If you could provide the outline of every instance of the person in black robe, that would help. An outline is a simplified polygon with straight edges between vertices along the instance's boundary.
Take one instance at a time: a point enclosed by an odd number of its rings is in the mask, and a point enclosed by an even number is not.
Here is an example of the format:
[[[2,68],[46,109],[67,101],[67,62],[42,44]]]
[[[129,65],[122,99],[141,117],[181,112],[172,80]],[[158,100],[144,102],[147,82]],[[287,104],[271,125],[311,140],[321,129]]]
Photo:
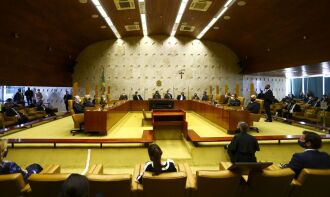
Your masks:
[[[264,96],[263,95],[264,101],[264,108],[267,116],[267,120],[266,118],[265,122],[272,122],[272,115],[270,110],[270,106],[273,102],[274,98],[272,90],[271,91],[270,86],[268,83],[265,87]]]
[[[250,112],[251,113],[258,114],[260,110],[260,105],[257,101],[256,103],[256,97],[255,95],[251,95],[250,99],[251,97],[250,101],[246,107],[246,110]]]
[[[138,95],[138,91],[137,90],[133,96],[133,100],[143,100],[142,96],[139,94]]]

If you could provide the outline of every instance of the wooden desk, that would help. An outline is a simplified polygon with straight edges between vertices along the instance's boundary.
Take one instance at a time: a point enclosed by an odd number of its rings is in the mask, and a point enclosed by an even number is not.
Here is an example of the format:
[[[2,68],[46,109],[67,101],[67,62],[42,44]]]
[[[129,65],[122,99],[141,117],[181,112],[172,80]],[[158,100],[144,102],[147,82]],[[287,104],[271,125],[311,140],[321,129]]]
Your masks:
[[[159,128],[166,126],[181,126],[182,129],[180,130],[183,132],[184,136],[187,136],[187,127],[186,116],[186,112],[182,110],[154,110],[152,113],[152,118],[153,128],[155,131],[158,127]]]
[[[98,133],[102,135],[107,135],[107,131],[113,127],[117,122],[127,114],[130,109],[130,102],[128,101],[121,101],[119,102],[113,106],[102,110],[86,110],[84,114],[84,128],[85,132],[94,132]]]
[[[151,99],[147,100],[149,101],[149,111],[155,109],[173,109],[174,104],[174,100],[170,99]]]

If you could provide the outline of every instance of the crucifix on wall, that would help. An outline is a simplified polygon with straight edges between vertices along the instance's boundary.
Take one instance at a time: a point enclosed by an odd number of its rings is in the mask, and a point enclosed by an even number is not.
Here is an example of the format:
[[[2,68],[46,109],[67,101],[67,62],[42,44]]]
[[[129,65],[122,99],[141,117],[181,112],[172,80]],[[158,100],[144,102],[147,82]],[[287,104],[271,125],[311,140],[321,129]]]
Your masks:
[[[183,69],[181,70],[179,70],[179,74],[180,74],[182,80],[183,75],[185,70]]]

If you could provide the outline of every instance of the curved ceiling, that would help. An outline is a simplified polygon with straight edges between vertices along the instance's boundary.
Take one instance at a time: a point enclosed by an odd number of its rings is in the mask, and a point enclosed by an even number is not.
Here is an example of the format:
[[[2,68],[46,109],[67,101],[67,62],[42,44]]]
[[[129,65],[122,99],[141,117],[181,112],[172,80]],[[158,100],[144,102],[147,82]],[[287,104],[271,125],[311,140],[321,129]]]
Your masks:
[[[1,63],[0,72],[0,84],[31,85],[71,85],[74,61],[81,50],[94,42],[117,38],[90,0],[3,0],[0,9],[1,16],[0,21],[0,53]],[[241,62],[245,73],[254,73],[309,64],[314,64],[330,60],[330,28],[328,24],[330,20],[330,0],[312,0],[247,0],[245,6],[239,6],[239,0],[237,0],[209,30],[201,39],[205,39],[223,43],[232,49],[242,60]],[[145,7],[148,35],[171,34],[181,2],[177,0],[145,0]],[[228,1],[224,0],[210,0],[211,4],[207,11],[198,11],[189,9],[194,0],[189,0],[177,29],[176,36],[185,36],[196,38],[223,6]],[[143,36],[140,17],[139,0],[133,0],[136,9],[117,10],[113,0],[99,0],[108,14],[121,37],[138,36]],[[124,25],[139,25],[139,31],[127,31]],[[313,73],[323,71],[315,67]],[[194,30],[192,31],[181,31],[180,28],[184,30]]]

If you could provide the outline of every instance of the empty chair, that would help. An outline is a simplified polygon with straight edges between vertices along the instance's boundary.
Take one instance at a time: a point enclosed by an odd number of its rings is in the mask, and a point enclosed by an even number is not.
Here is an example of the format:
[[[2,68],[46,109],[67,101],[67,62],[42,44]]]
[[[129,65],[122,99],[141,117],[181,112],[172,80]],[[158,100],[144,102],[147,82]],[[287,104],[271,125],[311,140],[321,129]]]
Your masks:
[[[31,196],[36,197],[57,197],[58,194],[64,182],[69,176],[71,174],[32,174],[29,178],[29,184],[31,188]]]
[[[237,197],[240,195],[241,187],[240,185],[241,175],[237,173],[232,172],[228,170],[223,170],[225,171],[197,171],[196,174],[196,182],[192,195],[194,197],[222,197],[220,196],[229,197]]]
[[[29,185],[27,185],[24,181],[23,177],[21,173],[17,173],[13,174],[10,174],[0,175],[0,186],[1,196],[5,196],[3,197],[10,196],[19,196],[28,192],[30,189]]]
[[[118,174],[114,175],[100,174],[88,174],[87,177],[90,184],[90,196],[102,196],[107,197],[105,196],[124,197],[130,197],[132,192],[131,191],[131,183],[132,175],[130,174]]]
[[[312,196],[323,197],[329,197],[330,195],[329,184],[330,186],[330,169],[303,169],[300,173],[297,179],[293,181],[293,184],[292,197],[308,197]]]
[[[84,116],[84,114],[82,113],[78,114],[72,114],[72,118],[74,123],[74,128],[76,128],[70,131],[73,136],[76,134],[74,133],[83,132]]]
[[[147,116],[147,115],[144,109],[142,109],[143,118],[142,121],[142,126],[144,126],[146,124],[150,124],[151,126],[152,118],[151,116]]]
[[[287,197],[291,189],[291,183],[295,175],[295,174],[290,168],[284,168],[286,169],[273,170],[251,171],[249,175],[247,183],[243,187],[242,197]]]

